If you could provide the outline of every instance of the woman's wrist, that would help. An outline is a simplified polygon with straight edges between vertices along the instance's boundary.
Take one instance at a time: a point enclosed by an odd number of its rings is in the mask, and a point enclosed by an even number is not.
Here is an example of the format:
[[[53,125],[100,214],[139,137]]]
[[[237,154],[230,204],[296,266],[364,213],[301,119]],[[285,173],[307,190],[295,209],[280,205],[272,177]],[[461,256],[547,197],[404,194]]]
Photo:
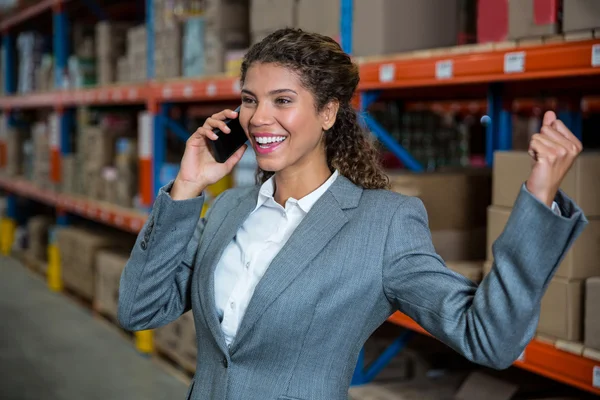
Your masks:
[[[176,178],[174,182],[170,191],[170,197],[174,200],[186,200],[195,198],[200,196],[205,189],[207,185],[198,184],[194,182],[184,181],[178,178]]]

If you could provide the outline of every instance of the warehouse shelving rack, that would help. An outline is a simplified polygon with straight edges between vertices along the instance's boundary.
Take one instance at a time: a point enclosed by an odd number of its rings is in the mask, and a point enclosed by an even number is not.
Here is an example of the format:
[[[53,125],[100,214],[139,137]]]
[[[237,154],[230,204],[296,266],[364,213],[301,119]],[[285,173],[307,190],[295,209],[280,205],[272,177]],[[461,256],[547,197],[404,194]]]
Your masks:
[[[368,113],[369,106],[378,99],[404,99],[406,109],[435,106],[439,109],[485,109],[491,121],[486,130],[486,162],[492,164],[494,151],[511,149],[511,112],[536,106],[531,100],[513,101],[518,98],[557,96],[558,115],[580,137],[582,111],[600,110],[600,98],[584,96],[600,94],[600,40],[589,39],[584,41],[525,44],[505,43],[481,46],[467,46],[368,59],[357,59],[361,73],[360,94],[357,103],[366,124],[378,139],[412,171],[422,171],[422,166],[385,131]],[[60,182],[60,154],[70,153],[68,133],[74,107],[92,105],[145,105],[147,110],[140,120],[139,139],[145,149],[140,155],[140,195],[145,205],[151,206],[158,189],[158,172],[164,159],[164,148],[167,127],[184,140],[188,132],[168,117],[168,109],[173,103],[234,104],[239,98],[240,86],[238,77],[218,76],[160,82],[152,79],[154,70],[152,0],[145,0],[148,35],[148,79],[146,83],[22,95],[15,95],[14,40],[10,32],[17,25],[52,10],[56,83],[60,80],[68,55],[68,31],[65,7],[69,0],[43,0],[0,22],[3,39],[6,96],[0,98],[0,108],[5,112],[7,124],[13,124],[12,111],[20,109],[53,108],[59,117],[54,133],[52,165],[52,177],[55,182]],[[140,232],[147,214],[88,199],[41,189],[24,180],[0,177],[0,186],[9,192],[6,219],[2,225],[2,236],[12,236],[16,214],[16,196],[22,196],[56,207],[59,225],[67,223],[66,213],[71,213],[134,233]],[[515,365],[519,367],[600,395],[600,362],[561,350],[534,338]],[[413,321],[400,312],[390,317],[390,322],[408,329],[372,364],[365,369],[363,365],[364,357],[362,352],[353,379],[355,385],[369,382],[404,347],[412,332],[427,333]],[[352,53],[353,0],[341,0],[341,43],[345,51]],[[103,10],[92,0],[85,0],[98,16]]]

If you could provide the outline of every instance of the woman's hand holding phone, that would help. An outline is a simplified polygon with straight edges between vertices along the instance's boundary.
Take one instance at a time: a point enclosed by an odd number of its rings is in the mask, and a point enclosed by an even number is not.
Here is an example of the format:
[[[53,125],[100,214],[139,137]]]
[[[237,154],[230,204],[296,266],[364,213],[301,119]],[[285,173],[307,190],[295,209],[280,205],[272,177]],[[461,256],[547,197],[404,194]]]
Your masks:
[[[239,117],[237,112],[228,109],[215,114],[206,120],[203,126],[199,128],[187,141],[179,172],[174,182],[170,195],[175,200],[181,200],[190,199],[199,196],[206,187],[217,182],[230,173],[233,168],[240,160],[248,145],[241,146],[225,163],[218,163],[209,150],[208,140],[217,140],[217,136],[213,131],[216,127],[227,134],[231,132],[224,120]]]

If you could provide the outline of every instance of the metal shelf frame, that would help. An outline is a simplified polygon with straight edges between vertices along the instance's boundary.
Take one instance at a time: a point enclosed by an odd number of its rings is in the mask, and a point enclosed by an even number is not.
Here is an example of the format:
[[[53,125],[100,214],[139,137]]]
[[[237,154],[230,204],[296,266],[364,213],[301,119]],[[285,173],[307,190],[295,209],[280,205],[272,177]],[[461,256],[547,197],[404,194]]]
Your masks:
[[[600,92],[600,39],[522,47],[518,47],[513,43],[477,47],[467,46],[398,56],[358,59],[361,80],[357,105],[364,123],[375,136],[410,170],[420,172],[423,168],[368,112],[369,106],[379,99],[393,97],[406,100],[405,109],[420,108],[425,98],[413,97],[433,88],[433,97],[445,93],[439,100],[447,100],[449,94],[468,93],[470,87],[477,96],[462,100],[462,105],[439,103],[438,109],[444,111],[460,109],[486,111],[490,120],[486,133],[486,162],[491,167],[494,151],[511,149],[511,116],[513,112],[531,107],[531,103],[513,100],[519,96],[515,88],[530,87],[535,94],[560,92],[560,87],[548,83],[565,78],[581,89],[556,103],[560,118],[580,137],[583,110],[600,109],[600,100],[581,101],[581,93],[588,93],[590,80],[596,83],[594,95]],[[169,108],[176,103],[192,103],[215,104],[238,101],[240,94],[240,83],[238,77],[227,76],[174,80],[159,82],[155,80],[153,0],[139,0],[140,9],[145,6],[144,19],[147,31],[147,81],[143,83],[75,90],[57,90],[53,92],[16,95],[15,46],[14,30],[20,24],[52,10],[56,88],[60,86],[69,55],[69,30],[66,5],[70,0],[41,0],[36,4],[0,22],[4,55],[4,84],[6,95],[0,98],[0,106],[10,127],[15,125],[14,110],[45,108],[54,109],[56,113],[56,138],[52,152],[52,180],[57,184],[61,177],[60,161],[62,156],[71,152],[70,137],[74,121],[74,107],[93,105],[130,105],[145,106],[146,110],[140,114],[140,145],[144,148],[139,157],[140,182],[139,193],[145,206],[150,207],[158,191],[160,172],[165,156],[167,128],[183,141],[190,135],[177,121],[169,119]],[[0,177],[0,186],[9,192],[7,218],[17,219],[16,197],[21,195],[56,207],[59,227],[68,224],[67,214],[75,214],[133,233],[139,232],[148,215],[99,202],[40,189],[25,181]],[[517,366],[600,395],[600,389],[592,385],[593,368],[600,368],[600,363],[564,352],[535,340],[527,348],[524,359],[516,362]],[[416,323],[400,313],[395,313],[388,321],[410,330],[398,338],[371,366],[364,366],[364,352],[360,356],[352,383],[356,385],[370,382],[404,346],[413,331],[425,333]],[[340,0],[341,13],[340,26],[342,49],[352,55],[353,0]],[[505,73],[507,58],[516,54],[525,58],[523,71]],[[95,0],[81,0],[100,21],[108,16]],[[475,90],[486,87],[487,95]]]

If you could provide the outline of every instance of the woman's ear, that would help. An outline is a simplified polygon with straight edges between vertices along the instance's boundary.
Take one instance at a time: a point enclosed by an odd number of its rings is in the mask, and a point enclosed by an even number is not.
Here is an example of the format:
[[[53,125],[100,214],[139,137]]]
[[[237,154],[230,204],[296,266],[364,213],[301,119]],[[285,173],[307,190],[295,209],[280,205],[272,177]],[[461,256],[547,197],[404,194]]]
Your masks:
[[[322,130],[327,131],[333,127],[336,121],[337,115],[339,108],[339,102],[336,100],[332,100],[326,104],[321,112],[322,124]]]

